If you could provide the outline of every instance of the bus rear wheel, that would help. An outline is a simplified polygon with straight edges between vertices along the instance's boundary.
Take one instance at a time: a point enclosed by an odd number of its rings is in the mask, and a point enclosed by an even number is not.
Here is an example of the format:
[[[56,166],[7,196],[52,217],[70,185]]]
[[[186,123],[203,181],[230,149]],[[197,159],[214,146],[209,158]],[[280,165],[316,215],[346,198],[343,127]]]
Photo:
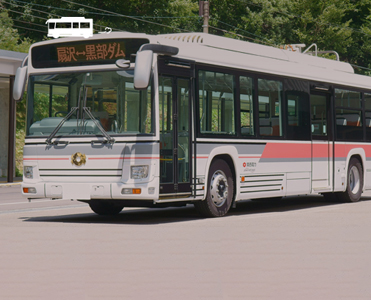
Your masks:
[[[363,186],[363,171],[362,166],[359,160],[355,157],[351,158],[349,163],[347,175],[347,187],[345,191],[346,192],[338,193],[337,196],[341,201],[346,202],[356,202],[360,200],[362,194]]]
[[[94,212],[99,215],[116,215],[120,213],[124,207],[123,205],[118,204],[103,200],[90,200],[89,205],[93,212]]]
[[[220,159],[216,159],[211,165],[209,172],[207,194],[205,200],[195,202],[194,204],[196,208],[201,215],[205,217],[220,217],[225,215],[229,210],[231,206],[233,198],[234,192],[234,183],[231,170],[226,161]]]

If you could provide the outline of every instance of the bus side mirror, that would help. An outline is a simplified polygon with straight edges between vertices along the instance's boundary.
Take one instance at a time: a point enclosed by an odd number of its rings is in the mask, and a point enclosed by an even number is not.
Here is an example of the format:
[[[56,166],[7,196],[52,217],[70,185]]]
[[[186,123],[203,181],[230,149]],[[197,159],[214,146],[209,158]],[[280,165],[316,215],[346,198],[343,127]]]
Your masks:
[[[138,90],[143,90],[147,88],[148,87],[151,75],[152,65],[153,55],[153,51],[149,50],[146,50],[142,51],[138,51],[136,55],[134,74],[134,88]]]
[[[17,101],[21,100],[25,90],[26,79],[27,73],[27,66],[23,66],[25,67],[18,67],[18,70],[17,68],[15,79],[13,87],[13,99]]]

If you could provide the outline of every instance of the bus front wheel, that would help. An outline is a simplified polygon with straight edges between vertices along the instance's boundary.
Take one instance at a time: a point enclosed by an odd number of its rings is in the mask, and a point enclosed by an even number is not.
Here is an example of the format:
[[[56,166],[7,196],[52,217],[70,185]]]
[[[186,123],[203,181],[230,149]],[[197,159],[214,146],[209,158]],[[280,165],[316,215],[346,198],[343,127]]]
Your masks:
[[[345,191],[345,192],[340,193],[336,196],[342,201],[347,202],[356,202],[360,200],[363,188],[363,171],[362,166],[359,160],[355,157],[351,158],[349,163],[347,175],[347,187]]]
[[[103,200],[90,200],[89,205],[93,212],[94,212],[99,215],[116,215],[120,213],[124,207],[123,205],[118,204]]]
[[[226,161],[220,159],[216,159],[211,165],[209,172],[207,192],[206,199],[202,201],[198,201],[194,203],[195,207],[202,216],[207,217],[217,217],[224,216],[229,210],[231,206],[233,198],[234,192],[234,183],[231,170]]]

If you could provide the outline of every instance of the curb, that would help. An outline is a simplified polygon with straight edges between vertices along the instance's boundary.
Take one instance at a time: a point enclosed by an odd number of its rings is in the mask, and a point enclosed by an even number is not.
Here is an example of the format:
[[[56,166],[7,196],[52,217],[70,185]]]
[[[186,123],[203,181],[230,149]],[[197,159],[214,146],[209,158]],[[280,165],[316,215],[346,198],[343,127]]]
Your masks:
[[[0,188],[4,187],[8,187],[21,185],[22,182],[16,182],[14,183],[0,183]]]

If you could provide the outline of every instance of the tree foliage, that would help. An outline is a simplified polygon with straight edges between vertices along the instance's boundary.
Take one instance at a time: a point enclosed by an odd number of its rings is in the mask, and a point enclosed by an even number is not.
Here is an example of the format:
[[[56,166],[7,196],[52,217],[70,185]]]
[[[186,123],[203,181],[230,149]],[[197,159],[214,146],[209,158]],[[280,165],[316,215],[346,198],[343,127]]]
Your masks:
[[[209,0],[210,10],[210,33],[276,46],[290,44],[303,43],[308,46],[315,42],[320,50],[334,50],[339,53],[341,60],[349,62],[353,64],[371,68],[371,0],[227,0]],[[87,18],[93,18],[96,32],[103,31],[107,26],[117,30],[155,34],[194,31],[202,31],[202,19],[199,15],[198,9],[199,5],[198,0],[85,0],[80,1],[62,0],[57,3],[51,0],[0,0],[0,5],[8,10],[10,18],[6,19],[1,11],[0,28],[14,28],[5,33],[11,45],[22,45],[27,46],[26,42],[46,39],[47,28],[44,22],[51,17],[57,18],[63,16],[83,16]],[[1,47],[7,49],[12,47],[2,42]]]
[[[26,38],[21,39],[18,33],[18,30],[13,28],[13,20],[9,17],[7,12],[4,10],[0,12],[0,49],[14,51],[23,52],[27,52],[31,44],[30,39]]]

